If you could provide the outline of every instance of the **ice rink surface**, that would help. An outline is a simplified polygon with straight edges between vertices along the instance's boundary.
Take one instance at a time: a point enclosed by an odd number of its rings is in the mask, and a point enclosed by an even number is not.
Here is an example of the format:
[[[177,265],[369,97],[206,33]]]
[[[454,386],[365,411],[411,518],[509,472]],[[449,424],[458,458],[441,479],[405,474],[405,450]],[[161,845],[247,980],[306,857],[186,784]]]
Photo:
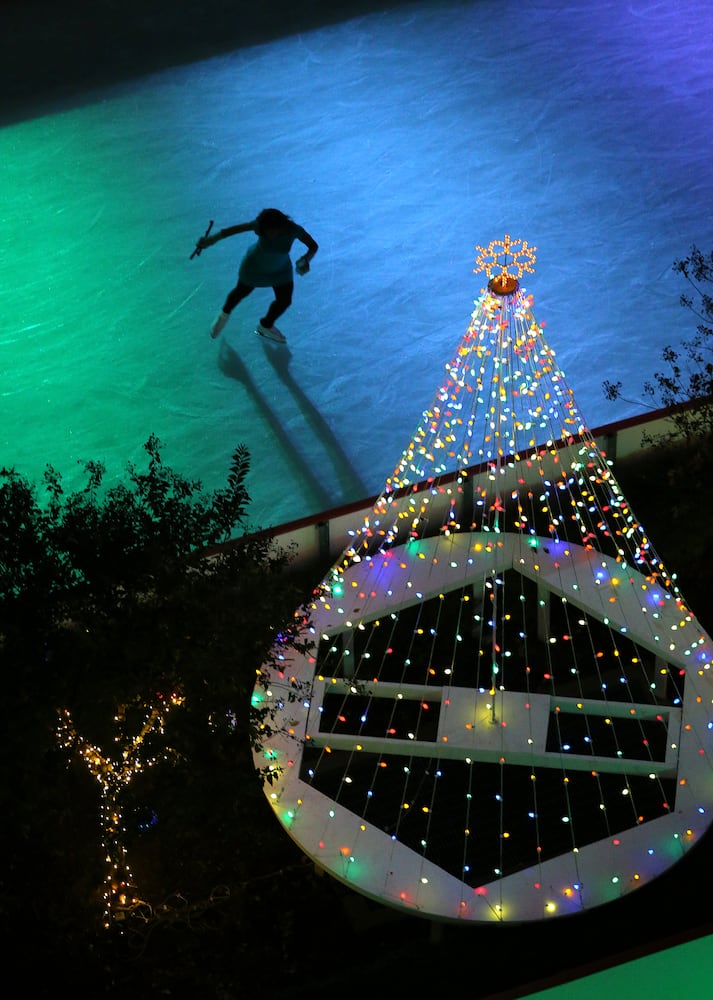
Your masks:
[[[104,460],[110,480],[142,457],[142,445],[153,432],[164,442],[164,460],[211,489],[224,484],[232,451],[241,442],[251,451],[252,526],[267,527],[378,493],[439,385],[485,280],[472,272],[478,246],[509,234],[537,247],[536,271],[523,282],[590,428],[643,411],[642,383],[661,367],[660,349],[693,334],[696,320],[678,302],[685,285],[671,268],[695,243],[708,252],[713,245],[713,7],[708,0],[676,2],[597,0],[484,0],[404,4],[257,43],[84,91],[80,99],[10,116],[0,132],[0,203],[2,214],[0,338],[0,463],[39,479],[47,462],[61,471],[68,486],[80,484],[82,460]],[[296,278],[294,305],[278,324],[289,340],[286,348],[266,343],[253,332],[270,293],[258,290],[237,308],[220,340],[210,341],[209,326],[231,285],[251,237],[237,236],[188,259],[210,218],[216,229],[250,219],[264,206],[280,207],[306,228],[321,245],[309,275]],[[629,401],[607,402],[603,380],[621,381]]]

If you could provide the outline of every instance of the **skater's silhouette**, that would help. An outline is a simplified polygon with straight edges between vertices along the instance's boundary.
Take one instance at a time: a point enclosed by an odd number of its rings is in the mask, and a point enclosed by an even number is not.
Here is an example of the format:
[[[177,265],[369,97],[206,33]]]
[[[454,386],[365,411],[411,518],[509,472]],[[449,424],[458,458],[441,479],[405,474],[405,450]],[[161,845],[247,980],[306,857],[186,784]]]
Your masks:
[[[288,216],[273,207],[262,210],[253,221],[238,224],[201,237],[196,244],[197,253],[223,239],[244,232],[254,232],[258,238],[247,250],[240,264],[237,284],[228,294],[223,307],[211,327],[211,338],[217,338],[225,326],[233,309],[257,287],[272,287],[275,296],[266,313],[258,322],[257,331],[262,337],[285,343],[285,336],[274,326],[275,322],[291,304],[294,285],[290,251],[294,241],[299,239],[307,248],[306,253],[296,261],[295,267],[300,276],[310,270],[310,262],[318,250],[318,245],[311,235]]]

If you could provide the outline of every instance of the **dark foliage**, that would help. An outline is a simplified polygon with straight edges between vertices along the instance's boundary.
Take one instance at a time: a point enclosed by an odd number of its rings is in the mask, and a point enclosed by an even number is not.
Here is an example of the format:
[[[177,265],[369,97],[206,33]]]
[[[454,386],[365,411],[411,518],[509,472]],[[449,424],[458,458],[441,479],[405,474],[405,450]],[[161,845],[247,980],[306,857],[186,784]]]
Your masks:
[[[696,322],[695,333],[678,347],[668,346],[662,352],[663,367],[644,383],[643,392],[653,409],[668,409],[669,430],[642,436],[642,443],[649,449],[657,449],[666,460],[659,474],[665,476],[670,488],[666,495],[672,527],[675,533],[685,536],[687,523],[713,501],[713,478],[710,473],[713,456],[713,295],[713,250],[707,255],[694,245],[687,257],[674,263],[673,269],[685,278],[690,288],[680,298],[681,305],[692,312]],[[622,398],[622,382],[604,381],[605,396],[611,400]],[[702,523],[702,536],[695,541],[700,546],[713,544],[712,528]]]
[[[87,463],[85,488],[65,495],[59,473],[48,467],[42,492],[11,470],[0,470],[0,666],[3,672],[1,785],[4,843],[0,907],[3,934],[42,941],[57,961],[92,966],[95,992],[119,978],[116,956],[134,957],[165,927],[185,924],[181,934],[207,929],[245,905],[253,880],[285,867],[283,839],[269,812],[250,750],[258,745],[269,718],[251,707],[251,696],[261,665],[271,659],[278,634],[283,655],[304,647],[301,619],[294,616],[302,597],[285,570],[290,558],[268,536],[246,536],[248,454],[244,448],[236,449],[225,489],[210,494],[162,464],[158,439],[146,442],[147,469],[128,468],[127,481],[104,490],[102,465]],[[78,731],[116,760],[140,727],[147,708],[178,692],[183,700],[165,727],[147,741],[146,756],[171,750],[172,764],[162,763],[141,774],[123,794],[128,852],[144,904],[116,933],[99,933],[103,863],[98,824],[99,791],[83,764],[60,750],[56,738],[58,709],[69,709]],[[302,865],[297,851],[289,865]]]
[[[669,444],[682,438],[689,444],[695,441],[703,459],[707,464],[713,448],[713,297],[709,290],[713,285],[713,250],[707,255],[694,245],[687,258],[674,262],[673,269],[685,278],[691,289],[680,296],[681,305],[691,311],[696,321],[696,332],[678,347],[666,346],[662,353],[663,369],[654,373],[653,379],[644,383],[643,390],[653,408],[669,408],[674,430],[645,443],[650,444]],[[605,396],[612,400],[621,397],[622,382],[604,381]]]

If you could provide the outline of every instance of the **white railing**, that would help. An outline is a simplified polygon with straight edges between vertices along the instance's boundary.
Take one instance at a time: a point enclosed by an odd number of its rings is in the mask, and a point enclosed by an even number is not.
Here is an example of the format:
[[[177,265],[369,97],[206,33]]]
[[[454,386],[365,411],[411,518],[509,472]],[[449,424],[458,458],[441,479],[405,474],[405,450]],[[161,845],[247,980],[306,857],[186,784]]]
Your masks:
[[[377,499],[375,495],[307,517],[265,529],[257,534],[270,534],[281,547],[291,550],[295,554],[291,566],[298,568],[310,563],[321,567],[326,571],[345,549],[351,538],[350,532],[361,527],[365,518],[371,511]],[[640,451],[646,446],[646,439],[675,430],[670,411],[666,409],[653,411],[593,429],[591,433],[599,449],[615,462]],[[453,491],[458,489],[456,481],[459,474],[441,478],[442,496],[442,511],[435,497],[429,506],[430,518],[436,520],[447,511]],[[486,475],[479,465],[466,470],[470,484],[478,483],[478,477]],[[568,449],[559,447],[559,457]]]

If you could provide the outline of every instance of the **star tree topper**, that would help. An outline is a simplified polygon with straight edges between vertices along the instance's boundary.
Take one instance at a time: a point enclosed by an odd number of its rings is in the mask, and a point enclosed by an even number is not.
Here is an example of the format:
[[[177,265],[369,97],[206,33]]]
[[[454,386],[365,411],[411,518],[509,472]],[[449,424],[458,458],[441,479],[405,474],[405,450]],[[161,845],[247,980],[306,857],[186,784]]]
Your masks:
[[[513,240],[507,233],[502,240],[492,241],[487,247],[475,246],[479,254],[476,260],[475,274],[483,269],[489,278],[488,289],[495,294],[504,295],[513,294],[519,286],[519,279],[525,272],[534,273],[535,252],[538,248],[528,246],[527,241]]]

